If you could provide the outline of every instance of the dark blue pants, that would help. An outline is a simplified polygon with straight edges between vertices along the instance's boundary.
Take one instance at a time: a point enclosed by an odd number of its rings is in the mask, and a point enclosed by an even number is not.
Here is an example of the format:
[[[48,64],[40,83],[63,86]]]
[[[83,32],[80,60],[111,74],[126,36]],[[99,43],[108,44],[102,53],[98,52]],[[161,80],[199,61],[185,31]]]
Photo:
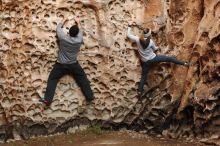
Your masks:
[[[153,63],[166,62],[170,62],[180,65],[184,65],[185,62],[178,60],[174,57],[171,57],[163,55],[157,55],[156,57],[151,60],[145,61],[147,62],[142,62],[142,73],[141,78],[138,89],[140,93],[143,93],[144,89],[144,85],[147,78],[147,75],[149,71],[151,66]]]
[[[86,75],[81,66],[80,66],[78,62],[71,64],[64,64],[56,63],[51,71],[48,79],[47,86],[45,94],[45,100],[49,102],[50,103],[52,102],[55,92],[56,87],[58,82],[60,78],[67,74],[71,74],[74,78],[81,89],[83,93],[87,100],[91,100],[94,98],[93,93],[91,89],[89,80],[87,79]]]

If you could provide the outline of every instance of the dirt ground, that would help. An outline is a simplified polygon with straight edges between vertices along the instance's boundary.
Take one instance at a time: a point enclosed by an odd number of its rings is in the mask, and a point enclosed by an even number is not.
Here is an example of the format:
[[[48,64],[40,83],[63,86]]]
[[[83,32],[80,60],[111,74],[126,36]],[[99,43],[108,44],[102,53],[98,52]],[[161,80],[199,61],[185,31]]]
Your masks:
[[[9,143],[0,144],[0,146],[204,146],[203,144],[194,142],[188,142],[177,140],[173,140],[161,138],[155,138],[141,134],[125,131],[127,132],[105,132],[101,134],[90,133],[80,132],[82,133],[72,134],[61,134],[52,136],[33,138],[30,139],[25,141],[23,140],[15,141],[7,142]]]

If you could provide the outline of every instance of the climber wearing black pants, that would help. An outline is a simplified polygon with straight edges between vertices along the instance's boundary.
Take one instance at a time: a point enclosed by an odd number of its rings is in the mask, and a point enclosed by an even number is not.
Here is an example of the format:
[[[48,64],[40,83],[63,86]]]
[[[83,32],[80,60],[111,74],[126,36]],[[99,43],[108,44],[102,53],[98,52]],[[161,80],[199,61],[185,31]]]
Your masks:
[[[129,38],[138,45],[138,51],[141,58],[142,73],[141,78],[138,89],[138,93],[140,97],[141,96],[143,95],[144,87],[145,82],[147,78],[147,75],[153,63],[166,62],[171,62],[180,65],[189,66],[189,63],[178,60],[174,57],[171,57],[163,55],[157,55],[153,52],[159,49],[159,47],[157,47],[151,38],[151,30],[149,29],[145,29],[143,33],[143,36],[139,37],[132,34],[131,29],[131,25],[129,25],[128,28],[127,34],[128,38]]]
[[[78,26],[79,22],[75,21],[76,24],[72,26],[69,30],[69,35],[65,34],[62,28],[66,21],[62,24],[61,23],[57,25],[57,32],[59,47],[58,59],[49,75],[47,86],[44,98],[42,98],[39,100],[49,106],[52,102],[57,84],[59,79],[63,76],[67,74],[69,74],[73,76],[77,83],[80,87],[87,101],[90,101],[94,99],[93,92],[91,89],[89,80],[88,80],[86,75],[84,71],[80,65],[77,60],[77,53],[79,52],[81,44],[83,43],[83,33],[80,31]]]

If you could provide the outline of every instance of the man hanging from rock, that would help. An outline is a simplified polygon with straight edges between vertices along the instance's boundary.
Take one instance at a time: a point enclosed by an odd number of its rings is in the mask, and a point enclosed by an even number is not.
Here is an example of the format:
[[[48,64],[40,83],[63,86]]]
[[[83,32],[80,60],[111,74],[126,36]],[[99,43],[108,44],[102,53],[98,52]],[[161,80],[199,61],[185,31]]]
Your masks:
[[[151,38],[151,30],[149,29],[148,28],[143,31],[143,35],[139,37],[132,34],[131,27],[133,25],[129,25],[128,27],[127,34],[128,38],[130,39],[138,45],[138,51],[140,56],[142,69],[142,73],[140,82],[138,88],[138,95],[141,97],[143,95],[144,91],[144,85],[147,78],[147,75],[152,65],[156,63],[163,62],[171,62],[180,65],[189,66],[189,63],[178,60],[174,57],[172,57],[164,55],[157,55],[153,52],[159,49],[160,48],[156,46],[154,42]]]
[[[93,91],[91,90],[90,83],[84,71],[80,65],[77,60],[77,55],[80,49],[80,47],[83,42],[83,34],[81,30],[79,28],[80,23],[78,19],[73,19],[75,20],[75,24],[69,29],[69,34],[65,34],[62,28],[63,28],[64,24],[69,20],[67,19],[63,24],[59,23],[57,26],[56,30],[58,39],[59,50],[58,54],[58,58],[51,72],[50,73],[48,80],[45,94],[44,98],[40,98],[40,102],[42,102],[47,106],[49,106],[52,102],[55,92],[56,87],[59,79],[63,76],[67,74],[71,74],[73,76],[77,83],[80,87],[87,101],[91,102],[94,98]]]

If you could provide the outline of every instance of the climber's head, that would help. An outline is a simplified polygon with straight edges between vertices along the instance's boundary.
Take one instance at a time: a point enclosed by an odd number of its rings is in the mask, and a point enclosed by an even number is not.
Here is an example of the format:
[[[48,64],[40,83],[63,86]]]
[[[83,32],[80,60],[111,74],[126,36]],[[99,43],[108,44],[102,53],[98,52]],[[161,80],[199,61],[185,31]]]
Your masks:
[[[69,30],[69,35],[72,37],[76,37],[79,32],[79,28],[78,25],[73,25]]]
[[[143,30],[143,35],[140,36],[139,39],[141,45],[143,49],[146,49],[148,46],[150,42],[151,36],[151,29],[147,28]]]
[[[147,28],[146,29],[145,28],[143,32],[144,38],[147,38],[151,36],[151,29]]]
[[[139,39],[141,45],[143,49],[145,49],[149,46],[150,42],[150,37],[146,38],[145,36],[141,36]]]

